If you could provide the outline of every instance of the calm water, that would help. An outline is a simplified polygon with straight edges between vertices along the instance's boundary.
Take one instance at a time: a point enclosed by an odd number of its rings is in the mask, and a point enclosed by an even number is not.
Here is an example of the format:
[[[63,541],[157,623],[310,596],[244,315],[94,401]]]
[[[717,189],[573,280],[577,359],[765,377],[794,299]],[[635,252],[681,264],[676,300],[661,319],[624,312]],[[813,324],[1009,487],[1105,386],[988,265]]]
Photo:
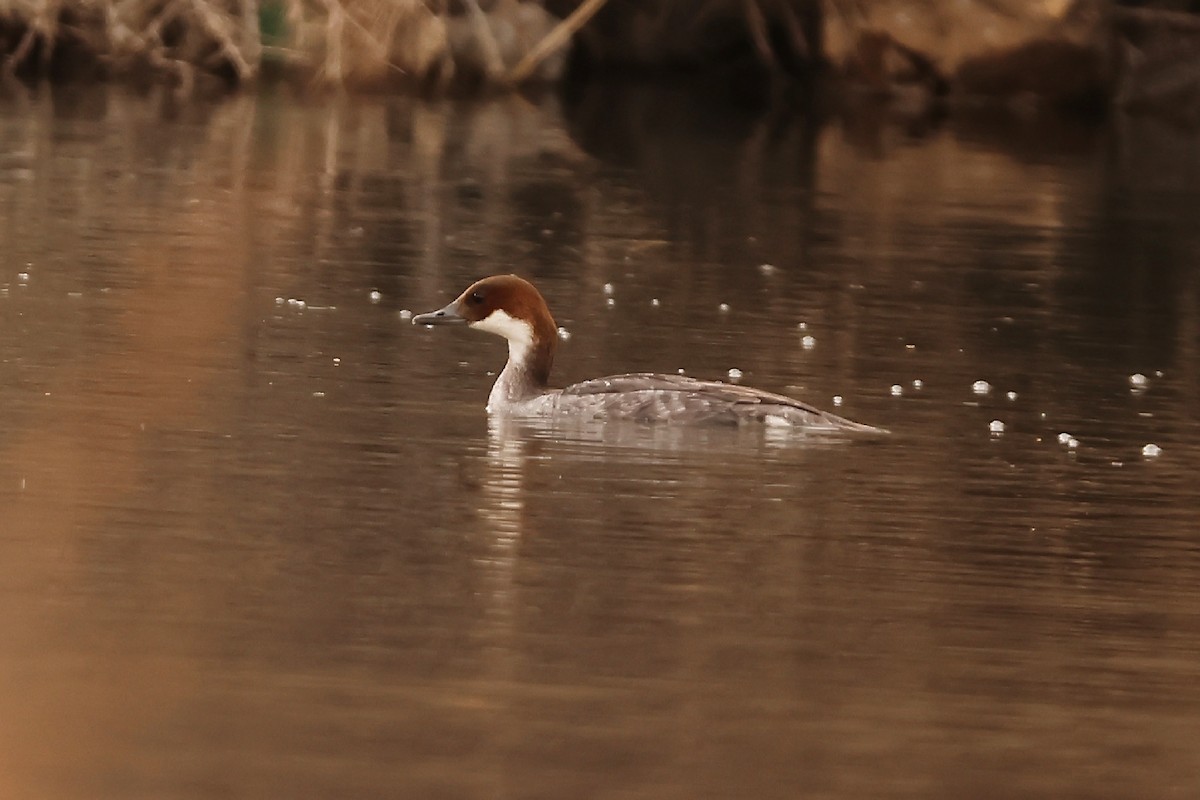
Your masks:
[[[401,99],[298,101],[279,94],[179,109],[155,97],[57,92],[2,101],[0,144],[0,797],[92,798],[1195,798],[1200,778],[1200,137],[1141,119],[1097,129],[1039,120],[978,119],[922,130],[897,123],[832,120],[818,130],[784,114],[748,118],[674,94],[583,97],[566,112],[552,103],[429,104]],[[437,308],[474,278],[503,270],[534,277],[571,337],[558,352],[559,382],[640,369],[719,377],[738,367],[749,384],[792,394],[894,431],[884,442],[816,442],[755,432],[629,426],[561,431],[489,426],[482,408],[504,344],[469,331],[414,329],[398,312]]]

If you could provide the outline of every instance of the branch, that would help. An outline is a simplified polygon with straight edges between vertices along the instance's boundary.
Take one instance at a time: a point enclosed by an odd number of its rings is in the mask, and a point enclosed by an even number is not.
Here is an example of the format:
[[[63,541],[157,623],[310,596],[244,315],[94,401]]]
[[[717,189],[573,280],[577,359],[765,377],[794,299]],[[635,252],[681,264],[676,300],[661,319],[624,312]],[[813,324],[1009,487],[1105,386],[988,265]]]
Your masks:
[[[198,22],[203,26],[216,41],[222,51],[229,59],[238,75],[239,79],[244,82],[252,79],[257,71],[257,64],[253,65],[247,61],[237,44],[232,38],[222,20],[214,15],[211,9],[201,0],[192,0],[191,4]]]
[[[575,10],[544,37],[510,70],[505,79],[507,83],[515,85],[528,79],[542,61],[569,42],[575,33],[581,28],[603,7],[607,0],[585,0]]]

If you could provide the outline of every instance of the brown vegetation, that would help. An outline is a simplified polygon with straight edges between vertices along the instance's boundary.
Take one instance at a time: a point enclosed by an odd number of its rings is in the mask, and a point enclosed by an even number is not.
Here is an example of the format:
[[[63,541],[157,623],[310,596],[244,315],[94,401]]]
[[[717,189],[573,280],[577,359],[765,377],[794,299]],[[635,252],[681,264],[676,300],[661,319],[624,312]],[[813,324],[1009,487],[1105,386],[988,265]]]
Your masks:
[[[240,85],[255,80],[264,69],[277,67],[325,85],[378,86],[399,82],[444,84],[456,80],[481,80],[498,83],[553,79],[561,72],[561,49],[575,32],[606,0],[587,0],[570,19],[560,22],[537,3],[520,0],[465,0],[455,3],[444,0],[83,0],[0,0],[0,58],[5,76],[36,77],[46,75],[167,75],[187,89],[198,76],[215,76]]]

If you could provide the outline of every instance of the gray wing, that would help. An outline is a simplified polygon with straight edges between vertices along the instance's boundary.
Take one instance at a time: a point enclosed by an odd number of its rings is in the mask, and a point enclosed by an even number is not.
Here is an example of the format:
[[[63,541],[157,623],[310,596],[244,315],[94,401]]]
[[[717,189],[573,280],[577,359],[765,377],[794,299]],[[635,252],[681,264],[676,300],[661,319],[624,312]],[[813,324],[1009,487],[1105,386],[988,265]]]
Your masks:
[[[595,401],[595,416],[640,420],[672,420],[692,423],[699,422],[730,423],[756,422],[779,423],[820,429],[874,431],[878,429],[843,418],[789,397],[735,384],[699,380],[685,376],[648,373],[632,373],[595,379],[572,385],[562,390],[562,395]]]

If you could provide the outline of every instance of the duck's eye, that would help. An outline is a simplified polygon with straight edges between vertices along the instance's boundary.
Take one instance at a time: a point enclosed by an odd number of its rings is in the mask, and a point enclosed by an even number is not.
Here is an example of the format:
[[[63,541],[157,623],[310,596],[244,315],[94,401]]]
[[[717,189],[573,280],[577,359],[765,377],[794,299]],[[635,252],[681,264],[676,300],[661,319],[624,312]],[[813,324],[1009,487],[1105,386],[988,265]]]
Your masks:
[[[469,295],[468,300],[471,304],[481,304],[484,299],[482,293],[478,291],[474,291]]]

